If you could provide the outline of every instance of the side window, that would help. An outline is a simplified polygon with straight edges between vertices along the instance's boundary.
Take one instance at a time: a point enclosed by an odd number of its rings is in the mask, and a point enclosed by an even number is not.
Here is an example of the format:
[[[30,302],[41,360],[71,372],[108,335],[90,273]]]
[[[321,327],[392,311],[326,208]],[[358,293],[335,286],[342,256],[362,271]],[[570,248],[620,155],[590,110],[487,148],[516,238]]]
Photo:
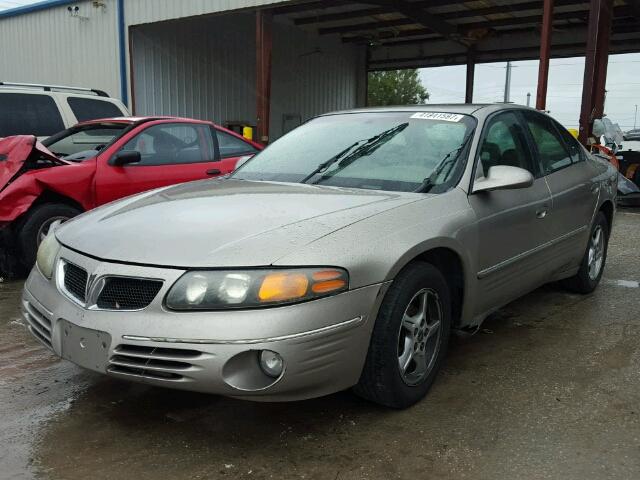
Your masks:
[[[572,162],[576,163],[584,159],[582,146],[578,142],[566,129],[557,123],[553,122],[557,130],[562,138],[571,158]]]
[[[215,161],[214,150],[212,136],[208,125],[182,124],[160,124],[149,127],[125,144],[121,150],[132,150],[141,152],[141,162],[135,165],[141,166],[183,164]]]
[[[215,131],[217,136],[221,158],[233,157],[245,155],[255,154],[257,151],[252,145],[236,137],[216,129]]]
[[[532,170],[530,153],[519,121],[516,115],[510,112],[506,112],[498,115],[491,119],[482,143],[480,151],[480,161],[485,177],[488,173],[490,167],[501,165],[520,167],[529,171],[535,175],[536,172]]]
[[[537,147],[540,162],[545,175],[552,173],[572,164],[572,160],[558,132],[548,119],[541,115],[526,113],[526,120],[529,130]]]
[[[55,102],[50,96],[37,94],[11,93],[0,93],[0,137],[15,135],[49,136],[60,131],[65,128],[61,115]]]
[[[108,101],[89,98],[75,97],[68,97],[67,102],[73,113],[79,122],[96,119],[119,117],[123,116],[123,112],[114,104]]]

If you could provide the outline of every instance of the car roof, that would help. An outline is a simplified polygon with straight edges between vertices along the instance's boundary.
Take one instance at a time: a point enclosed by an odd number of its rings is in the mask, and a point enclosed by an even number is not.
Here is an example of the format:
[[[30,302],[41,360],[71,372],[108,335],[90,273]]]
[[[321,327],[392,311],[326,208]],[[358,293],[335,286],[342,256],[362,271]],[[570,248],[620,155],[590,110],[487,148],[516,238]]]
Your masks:
[[[352,113],[399,112],[431,112],[456,113],[470,115],[474,115],[481,110],[486,111],[486,113],[502,110],[515,109],[530,109],[532,108],[521,105],[509,103],[490,103],[478,104],[453,103],[449,104],[429,104],[398,106],[392,106],[370,107],[353,109],[331,112],[323,115],[351,114]]]
[[[104,101],[115,100],[115,99],[105,94],[100,96],[93,91],[83,90],[74,90],[71,86],[67,89],[64,87],[60,87],[52,86],[47,88],[36,85],[32,86],[7,85],[0,84],[0,93],[14,93],[56,96],[79,97],[97,99]]]
[[[79,122],[76,126],[107,123],[116,123],[131,124],[144,123],[154,121],[168,120],[173,121],[186,121],[190,122],[211,124],[212,122],[204,120],[193,119],[173,116],[123,116],[121,117],[115,117],[96,119],[88,120],[83,122]]]

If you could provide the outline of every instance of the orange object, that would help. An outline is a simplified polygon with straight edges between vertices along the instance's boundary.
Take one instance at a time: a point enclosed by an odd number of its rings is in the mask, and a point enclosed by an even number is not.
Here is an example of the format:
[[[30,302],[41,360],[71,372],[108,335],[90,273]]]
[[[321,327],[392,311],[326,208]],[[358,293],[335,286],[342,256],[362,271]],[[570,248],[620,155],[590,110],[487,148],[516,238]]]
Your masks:
[[[322,271],[317,271],[312,274],[312,278],[315,282],[319,282],[341,278],[344,274],[338,270],[324,270]]]
[[[308,289],[309,281],[306,275],[302,273],[292,273],[272,273],[267,275],[263,280],[259,290],[258,297],[261,302],[273,302],[289,300],[301,298],[305,296]]]
[[[346,281],[342,279],[336,279],[332,280],[329,280],[316,283],[312,285],[312,291],[315,293],[325,293],[330,292],[341,289],[346,287]]]

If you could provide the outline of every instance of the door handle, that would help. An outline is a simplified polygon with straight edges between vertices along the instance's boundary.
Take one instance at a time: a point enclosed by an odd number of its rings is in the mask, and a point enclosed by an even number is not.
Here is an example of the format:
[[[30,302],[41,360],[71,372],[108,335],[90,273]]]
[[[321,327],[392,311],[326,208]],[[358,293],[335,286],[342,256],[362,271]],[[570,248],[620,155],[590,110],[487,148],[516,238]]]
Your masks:
[[[548,212],[548,211],[545,206],[545,208],[537,210],[536,212],[536,216],[538,219],[542,219],[545,218]]]
[[[218,175],[222,173],[221,170],[214,168],[215,169],[210,169],[206,171],[206,174],[209,175]]]

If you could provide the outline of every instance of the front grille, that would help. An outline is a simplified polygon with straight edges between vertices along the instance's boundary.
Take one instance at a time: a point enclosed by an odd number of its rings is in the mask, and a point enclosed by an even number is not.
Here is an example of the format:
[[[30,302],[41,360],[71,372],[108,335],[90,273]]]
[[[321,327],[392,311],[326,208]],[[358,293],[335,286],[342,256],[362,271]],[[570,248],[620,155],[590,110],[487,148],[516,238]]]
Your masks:
[[[114,351],[114,355],[109,360],[108,372],[116,374],[172,381],[180,381],[189,380],[187,372],[200,369],[188,361],[202,357],[202,353],[196,350],[148,347],[135,345],[118,345]]]
[[[88,277],[87,271],[82,268],[70,263],[64,263],[64,286],[68,293],[69,293],[82,302],[86,302],[86,288]]]
[[[147,307],[153,300],[161,289],[162,285],[162,281],[120,277],[110,277],[105,280],[105,284],[100,293],[96,304],[98,308],[112,310],[137,310]]]
[[[29,331],[41,342],[50,348],[52,347],[51,342],[51,323],[49,319],[33,305],[27,301],[23,301],[23,313],[24,317],[27,322]]]

